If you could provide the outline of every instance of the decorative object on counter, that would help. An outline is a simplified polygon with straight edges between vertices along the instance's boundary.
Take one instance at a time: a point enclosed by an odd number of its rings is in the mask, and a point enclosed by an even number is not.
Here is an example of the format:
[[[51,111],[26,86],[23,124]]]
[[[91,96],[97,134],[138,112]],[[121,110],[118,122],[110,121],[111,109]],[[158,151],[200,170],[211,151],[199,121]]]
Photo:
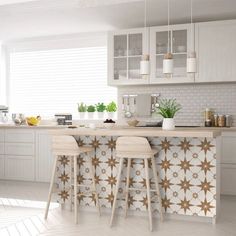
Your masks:
[[[151,94],[151,113],[157,112],[156,111],[159,106],[158,99],[160,97],[160,93],[156,93],[158,94]]]
[[[5,123],[7,123],[8,119],[8,107],[3,105],[0,105],[0,122]]]
[[[115,113],[117,110],[117,106],[115,102],[114,101],[110,102],[106,107],[106,110],[108,114],[108,116],[110,119],[114,119],[115,115]]]
[[[229,114],[225,115],[225,123],[226,127],[231,127],[232,125],[232,120],[233,122],[232,117],[232,115],[227,115]]]
[[[211,127],[213,123],[213,118],[214,120],[213,115],[213,111],[209,108],[205,108],[204,114],[205,120],[205,127]]]
[[[214,127],[218,127],[218,114],[214,114]]]
[[[39,116],[35,117],[26,117],[26,121],[29,126],[35,126],[39,125],[40,121],[41,121],[41,117]]]
[[[132,110],[131,106],[130,101],[131,103],[130,99],[131,101],[131,97],[134,97],[133,102],[133,104],[131,105],[136,106],[136,99],[137,95],[123,95],[122,100],[122,110],[125,118],[131,118],[133,114],[132,115],[131,108]],[[134,110],[137,108],[132,109]]]
[[[16,126],[17,125],[26,125],[26,120],[24,114],[20,113],[13,113],[12,115],[12,119]]]
[[[85,105],[82,101],[81,103],[78,103],[78,110],[80,119],[85,119],[85,115],[86,115],[87,108],[86,103]]]
[[[72,115],[68,113],[57,113],[59,114],[55,114],[55,118],[59,126],[60,125],[72,125]]]
[[[167,78],[171,77],[171,76],[173,73],[173,56],[171,52],[170,45],[170,33],[171,35],[170,28],[170,0],[168,0],[168,39],[167,52],[164,56],[163,65],[163,73],[165,74]]]
[[[115,121],[114,121],[111,119],[106,119],[103,123],[105,128],[111,128],[115,126]]]
[[[218,117],[218,126],[221,127],[225,127],[226,125],[225,119],[225,115],[219,114]]]
[[[191,51],[188,53],[187,62],[187,73],[196,73],[197,71],[197,64],[196,53],[195,51]],[[193,34],[194,36],[193,32],[194,30],[193,19],[193,0],[191,0],[191,36],[190,34],[191,40],[191,50],[195,49],[194,48],[194,41]]]
[[[164,118],[163,120],[162,129],[165,130],[174,130],[175,128],[174,117],[177,112],[181,109],[181,105],[178,103],[177,103],[176,99],[163,99],[159,101],[159,106],[157,109],[157,114],[159,114]]]
[[[88,119],[93,119],[94,118],[94,114],[96,110],[95,106],[93,105],[89,105],[87,108],[88,115]]]
[[[136,127],[139,123],[139,121],[135,119],[130,119],[132,120],[128,120],[127,123],[128,125],[132,127]]]
[[[104,103],[99,103],[95,105],[96,107],[97,112],[98,116],[99,119],[103,119],[104,117],[104,112],[106,109],[106,105],[105,107]]]

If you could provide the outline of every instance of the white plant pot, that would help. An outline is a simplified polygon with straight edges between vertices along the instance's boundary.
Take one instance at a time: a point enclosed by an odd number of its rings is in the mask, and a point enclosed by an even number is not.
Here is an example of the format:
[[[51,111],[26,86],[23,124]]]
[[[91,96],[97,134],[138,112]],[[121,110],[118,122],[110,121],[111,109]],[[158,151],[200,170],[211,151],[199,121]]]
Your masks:
[[[175,128],[175,123],[173,118],[164,118],[163,120],[162,129],[165,130],[174,130]]]
[[[115,112],[107,112],[108,118],[109,119],[114,119],[115,117]]]
[[[97,112],[97,115],[98,119],[104,119],[104,112]]]
[[[79,112],[79,118],[81,119],[85,119],[86,113],[87,112]]]
[[[94,112],[90,112],[86,113],[88,114],[88,119],[93,119],[94,117]]]

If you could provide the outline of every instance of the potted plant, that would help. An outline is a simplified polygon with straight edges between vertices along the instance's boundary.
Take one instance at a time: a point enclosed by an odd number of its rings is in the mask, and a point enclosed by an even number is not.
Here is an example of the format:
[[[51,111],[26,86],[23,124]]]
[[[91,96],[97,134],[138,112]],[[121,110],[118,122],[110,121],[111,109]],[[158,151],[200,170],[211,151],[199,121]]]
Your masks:
[[[104,112],[106,109],[106,105],[105,107],[104,103],[99,103],[95,105],[96,107],[97,112],[98,116],[99,119],[103,119],[104,117]]]
[[[94,113],[96,110],[95,106],[94,105],[90,105],[87,107],[88,117],[89,119],[93,119],[94,115]]]
[[[106,110],[108,114],[108,116],[110,119],[114,119],[115,113],[117,110],[117,106],[115,102],[113,101],[106,106]]]
[[[87,106],[82,102],[80,103],[78,103],[78,110],[80,119],[85,119],[85,115],[87,110]]]
[[[159,114],[164,118],[163,120],[162,129],[165,130],[171,130],[175,129],[175,125],[174,118],[175,114],[181,109],[181,105],[178,103],[177,103],[176,99],[162,99],[159,104],[159,106],[157,109],[157,114]]]

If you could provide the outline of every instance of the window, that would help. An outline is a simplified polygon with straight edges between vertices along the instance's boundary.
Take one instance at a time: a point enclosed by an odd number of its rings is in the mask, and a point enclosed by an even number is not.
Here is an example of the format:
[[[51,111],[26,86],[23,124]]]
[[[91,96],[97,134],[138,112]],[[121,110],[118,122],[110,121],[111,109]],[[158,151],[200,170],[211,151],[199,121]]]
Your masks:
[[[16,51],[10,52],[9,57],[10,68],[9,75],[9,105],[11,113],[16,113],[20,112],[29,115],[40,115],[44,118],[53,117],[55,113],[65,112],[72,113],[74,119],[78,118],[77,103],[82,102],[86,104],[94,104],[100,102],[108,103],[117,100],[117,93],[116,89],[107,85],[107,46],[90,46],[88,47],[67,48],[44,50]]]

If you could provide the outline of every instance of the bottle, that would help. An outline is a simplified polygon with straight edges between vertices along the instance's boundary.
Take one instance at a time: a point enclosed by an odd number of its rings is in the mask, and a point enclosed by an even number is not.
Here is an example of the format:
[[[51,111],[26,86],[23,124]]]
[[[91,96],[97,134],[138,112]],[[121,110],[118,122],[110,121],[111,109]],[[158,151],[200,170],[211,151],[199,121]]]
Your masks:
[[[225,116],[223,115],[219,115],[218,118],[218,126],[221,127],[225,127]]]

